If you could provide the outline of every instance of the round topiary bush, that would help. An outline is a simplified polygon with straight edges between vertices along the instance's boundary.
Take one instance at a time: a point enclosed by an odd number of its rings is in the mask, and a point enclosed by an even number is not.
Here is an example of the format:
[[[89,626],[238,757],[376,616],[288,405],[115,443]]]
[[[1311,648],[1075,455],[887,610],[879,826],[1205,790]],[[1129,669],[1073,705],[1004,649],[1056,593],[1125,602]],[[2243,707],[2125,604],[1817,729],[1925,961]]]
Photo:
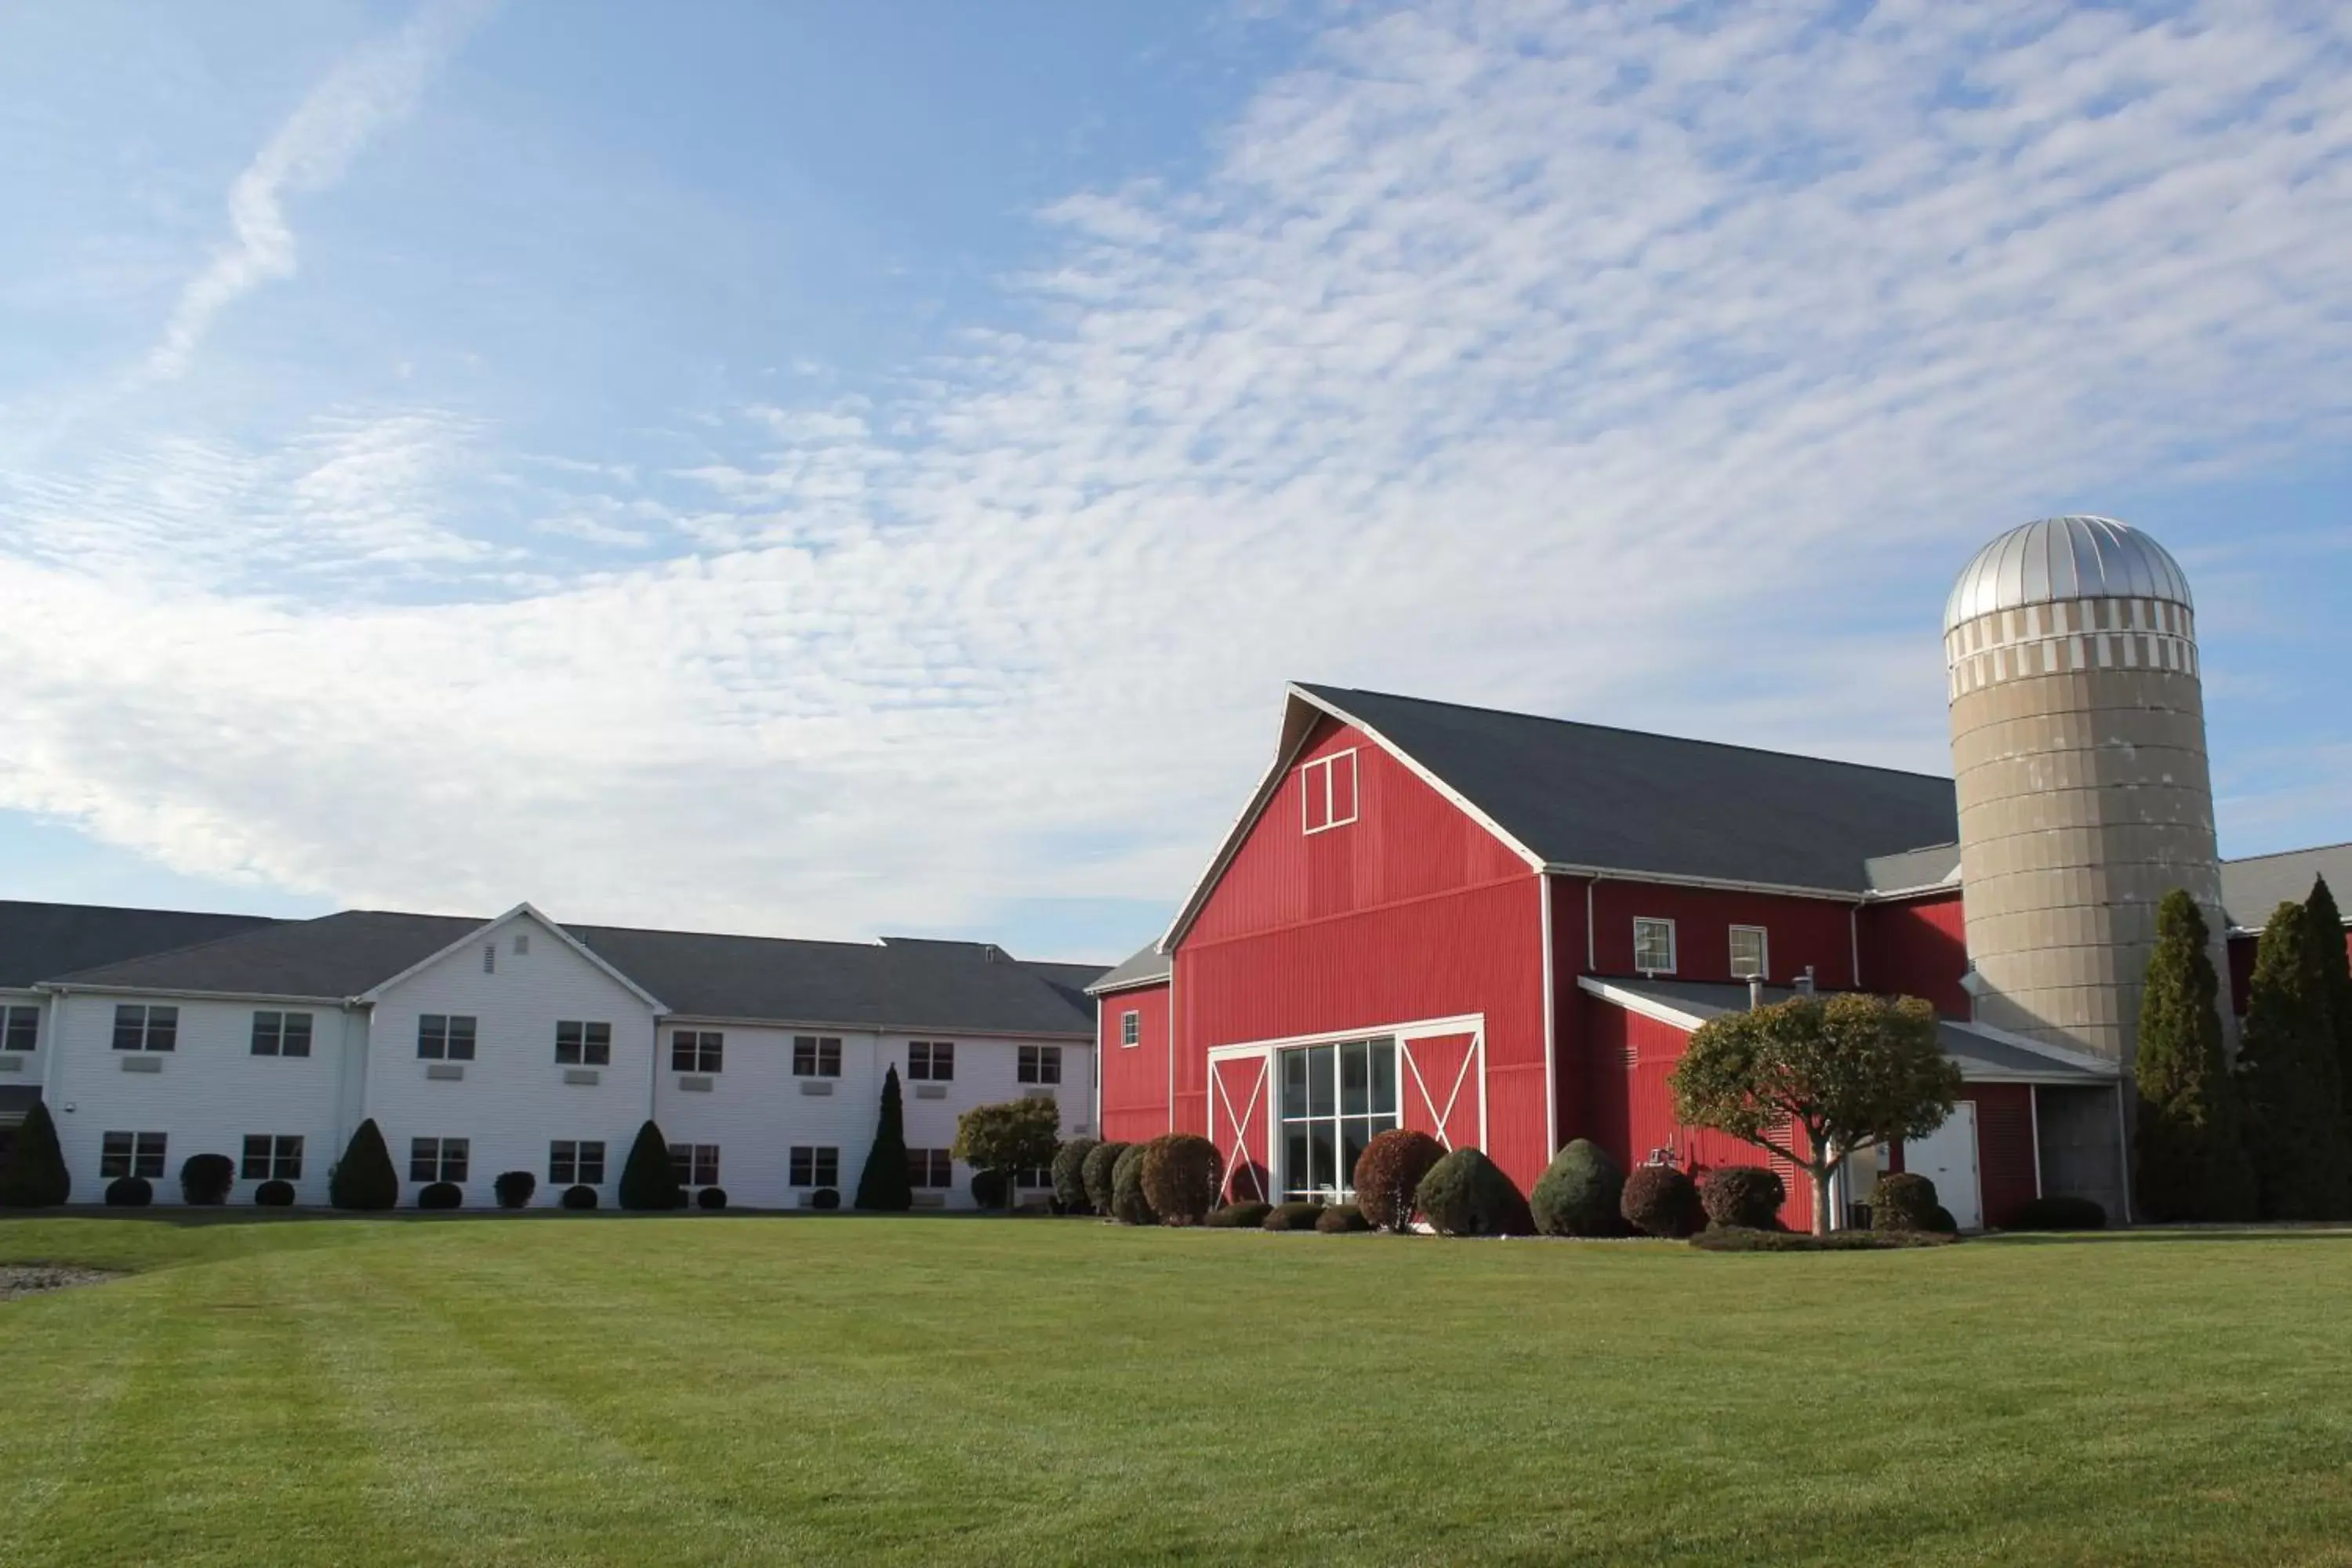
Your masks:
[[[1453,1151],[1430,1168],[1416,1190],[1416,1205],[1431,1226],[1442,1235],[1459,1237],[1524,1236],[1533,1234],[1534,1226],[1527,1200],[1507,1175],[1479,1149],[1465,1147]]]
[[[728,1195],[722,1187],[709,1186],[698,1190],[695,1202],[698,1207],[706,1211],[722,1211],[728,1206]]]
[[[1214,1144],[1203,1136],[1177,1132],[1157,1138],[1145,1144],[1139,1173],[1145,1199],[1165,1225],[1186,1226],[1200,1224],[1217,1204],[1222,1186],[1223,1159]]]
[[[1374,1227],[1357,1205],[1350,1204],[1328,1206],[1317,1218],[1313,1226],[1316,1231],[1327,1234],[1360,1233],[1372,1231]]]
[[[1912,1173],[1897,1173],[1880,1176],[1870,1198],[1872,1229],[1885,1231],[1932,1231],[1934,1214],[1939,1205],[1935,1185],[1929,1178]]]
[[[462,1207],[463,1191],[457,1184],[443,1181],[430,1184],[422,1188],[417,1196],[416,1206],[423,1210],[454,1210]]]
[[[1226,1205],[1212,1212],[1204,1223],[1210,1226],[1224,1228],[1260,1228],[1275,1205],[1259,1200],[1245,1200]]]
[[[1399,1232],[1408,1229],[1418,1208],[1417,1194],[1421,1182],[1446,1153],[1443,1144],[1426,1132],[1394,1128],[1373,1136],[1359,1157],[1352,1177],[1356,1194],[1356,1207],[1366,1222],[1378,1228]]]
[[[1530,1194],[1530,1210],[1538,1230],[1546,1236],[1594,1237],[1621,1236],[1624,1226],[1620,1207],[1625,1176],[1604,1150],[1590,1140],[1576,1139],[1561,1149],[1555,1156]]]
[[[1636,1231],[1654,1237],[1685,1238],[1702,1228],[1706,1219],[1695,1184],[1686,1173],[1673,1166],[1642,1165],[1628,1174],[1621,1198],[1621,1215]]]
[[[1699,1183],[1699,1197],[1707,1220],[1720,1226],[1763,1230],[1780,1228],[1780,1213],[1788,1194],[1784,1179],[1769,1168],[1751,1165],[1728,1165],[1710,1170]]]
[[[1157,1224],[1159,1216],[1151,1206],[1143,1186],[1142,1171],[1147,1145],[1136,1144],[1126,1147],[1114,1164],[1110,1215],[1121,1224],[1142,1226]]]
[[[2036,1198],[2019,1207],[2005,1228],[2014,1231],[2063,1231],[2100,1230],[2106,1227],[2108,1217],[2104,1206],[2091,1198],[2068,1194],[2053,1194]]]
[[[812,1196],[812,1206],[817,1210],[827,1211],[839,1210],[842,1201],[840,1193],[835,1189],[828,1187],[817,1189]]]
[[[1261,1228],[1271,1231],[1308,1231],[1314,1229],[1325,1205],[1309,1200],[1290,1200],[1271,1207],[1261,1222]]]
[[[1082,1184],[1093,1213],[1108,1216],[1111,1215],[1114,1192],[1114,1174],[1117,1163],[1131,1145],[1118,1142],[1102,1142],[1089,1151],[1082,1162]]]
[[[254,1193],[254,1202],[260,1206],[289,1207],[295,1204],[297,1194],[292,1183],[280,1179],[274,1179],[261,1183]]]
[[[1004,1207],[1010,1186],[1006,1173],[994,1169],[983,1168],[973,1171],[970,1184],[970,1190],[978,1206],[987,1210]]]
[[[107,1206],[142,1207],[152,1205],[153,1194],[152,1184],[146,1179],[137,1176],[125,1176],[113,1180],[104,1191],[104,1202]]]
[[[219,1205],[226,1200],[236,1179],[236,1166],[227,1155],[214,1153],[200,1153],[190,1157],[182,1165],[179,1181],[184,1202],[193,1205]]]
[[[1065,1142],[1057,1149],[1050,1168],[1055,1199],[1063,1214],[1082,1215],[1096,1212],[1086,1184],[1084,1173],[1087,1159],[1099,1144],[1098,1140],[1082,1136]]]
[[[1956,1236],[1959,1233],[1956,1218],[1948,1208],[1938,1204],[1931,1213],[1926,1229],[1932,1234]]]
[[[573,1211],[594,1211],[599,1205],[599,1194],[593,1186],[583,1184],[575,1184],[569,1187],[560,1195],[559,1204],[562,1209]]]
[[[518,1210],[527,1206],[536,1189],[536,1177],[530,1171],[515,1170],[500,1173],[492,1184],[497,1205],[502,1209]]]

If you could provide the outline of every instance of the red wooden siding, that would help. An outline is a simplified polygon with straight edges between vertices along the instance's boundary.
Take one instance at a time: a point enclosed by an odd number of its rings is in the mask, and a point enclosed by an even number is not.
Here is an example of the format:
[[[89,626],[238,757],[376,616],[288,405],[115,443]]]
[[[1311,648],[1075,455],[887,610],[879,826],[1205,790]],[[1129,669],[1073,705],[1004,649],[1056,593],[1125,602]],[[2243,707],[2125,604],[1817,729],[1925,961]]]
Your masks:
[[[1429,1132],[1449,1149],[1480,1146],[1481,1092],[1474,1035],[1468,1033],[1404,1040],[1400,1053],[1400,1124],[1406,1129]]]
[[[1170,986],[1163,984],[1113,992],[1097,998],[1097,1027],[1101,1102],[1100,1137],[1108,1141],[1139,1142],[1171,1131],[1169,1099]],[[1129,1010],[1139,1014],[1140,1042],[1134,1047],[1121,1046],[1121,1016]]]
[[[1267,1121],[1273,1091],[1269,1055],[1221,1059],[1211,1064],[1210,1136],[1224,1160],[1224,1191],[1231,1201],[1265,1199],[1271,1196],[1272,1180]]]
[[[1920,996],[1947,1016],[1963,1020],[1970,1016],[1970,1002],[1960,984],[1968,963],[1961,896],[1957,889],[1898,902],[1867,905],[1859,913],[1862,984],[1875,993]]]

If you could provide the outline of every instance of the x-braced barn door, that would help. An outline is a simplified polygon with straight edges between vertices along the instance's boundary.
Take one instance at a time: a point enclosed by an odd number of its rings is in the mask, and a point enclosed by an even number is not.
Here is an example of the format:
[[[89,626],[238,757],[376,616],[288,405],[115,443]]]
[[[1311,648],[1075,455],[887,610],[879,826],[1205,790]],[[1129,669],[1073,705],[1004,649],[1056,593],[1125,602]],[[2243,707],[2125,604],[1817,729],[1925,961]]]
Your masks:
[[[1210,1064],[1210,1133],[1223,1157],[1226,1173],[1224,1189],[1230,1201],[1266,1199],[1272,1188],[1267,1145],[1270,1053],[1261,1051],[1252,1055],[1213,1058]]]

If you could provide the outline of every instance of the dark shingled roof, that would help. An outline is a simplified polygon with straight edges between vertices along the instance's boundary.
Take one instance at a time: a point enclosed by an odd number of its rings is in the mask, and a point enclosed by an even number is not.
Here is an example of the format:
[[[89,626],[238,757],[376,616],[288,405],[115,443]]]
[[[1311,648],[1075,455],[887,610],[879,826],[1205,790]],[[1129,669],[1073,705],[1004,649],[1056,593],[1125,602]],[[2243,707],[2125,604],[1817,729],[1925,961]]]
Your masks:
[[[1299,689],[1376,731],[1549,864],[1864,893],[1866,860],[1957,838],[1957,798],[1948,778],[1333,687],[1303,685]]]
[[[76,985],[198,993],[298,996],[333,1000],[356,995],[445,948],[486,922],[475,919],[362,910],[341,912],[305,921],[281,923],[185,948],[88,969],[41,976]]]
[[[2325,875],[2340,908],[2352,912],[2352,844],[2340,844],[2223,862],[2221,868],[2224,907],[2233,926],[2247,930],[2261,930],[2281,902],[2307,900],[2316,879]]]
[[[1171,975],[1171,960],[1154,943],[1146,946],[1094,981],[1087,990],[1096,994],[1128,986],[1164,982]]]
[[[131,909],[0,900],[0,987],[24,988],[54,975],[210,941],[222,936],[279,923],[264,917]]]

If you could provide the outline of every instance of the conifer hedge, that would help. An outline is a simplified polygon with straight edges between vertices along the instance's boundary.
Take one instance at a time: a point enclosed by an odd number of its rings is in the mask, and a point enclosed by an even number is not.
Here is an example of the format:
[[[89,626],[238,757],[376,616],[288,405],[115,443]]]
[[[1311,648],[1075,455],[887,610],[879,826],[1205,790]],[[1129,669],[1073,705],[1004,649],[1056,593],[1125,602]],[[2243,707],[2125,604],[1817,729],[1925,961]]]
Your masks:
[[[2305,905],[2321,972],[2321,987],[2328,1019],[2328,1032],[2333,1041],[2347,1122],[2347,1139],[2352,1139],[2352,948],[2348,948],[2342,913],[2324,877],[2317,878]]]
[[[1097,1211],[1085,1183],[1085,1168],[1088,1156],[1100,1144],[1094,1138],[1079,1137],[1063,1143],[1055,1153],[1050,1169],[1055,1196],[1064,1214],[1087,1215]]]
[[[1109,1216],[1113,1213],[1114,1176],[1118,1163],[1130,1146],[1127,1142],[1108,1141],[1097,1144],[1085,1155],[1082,1167],[1082,1181],[1090,1205],[1096,1213]]]
[[[2261,1215],[2266,1219],[2331,1219],[2343,1216],[2352,1197],[2352,1154],[2347,1154],[2343,1100],[2326,991],[2326,974],[2306,907],[2291,902],[2279,905],[2262,934],[2250,991],[2240,1063]]]
[[[53,1121],[45,1101],[36,1100],[26,1115],[5,1168],[0,1168],[0,1206],[17,1208],[48,1207],[64,1204],[70,1195],[71,1182]]]
[[[388,1210],[397,1206],[401,1184],[380,1130],[373,1119],[364,1120],[354,1131],[341,1157],[330,1173],[330,1202],[335,1208],[361,1212]]]
[[[2253,1175],[2243,1146],[2236,1089],[2230,1074],[2219,1007],[2219,979],[2209,952],[2210,929],[2188,891],[2174,889],[2158,906],[2157,945],[2150,960],[2141,1006],[2135,1071],[2137,1093],[2134,1202],[2139,1217],[2157,1222],[2249,1219],[2254,1213]]]
[[[877,1131],[856,1191],[855,1207],[877,1212],[904,1212],[912,1209],[914,1194],[905,1137],[902,1090],[895,1064],[887,1069],[882,1089]]]
[[[646,1120],[636,1133],[623,1170],[618,1191],[619,1205],[625,1210],[654,1212],[675,1210],[684,1205],[684,1195],[665,1136],[653,1120]]]

